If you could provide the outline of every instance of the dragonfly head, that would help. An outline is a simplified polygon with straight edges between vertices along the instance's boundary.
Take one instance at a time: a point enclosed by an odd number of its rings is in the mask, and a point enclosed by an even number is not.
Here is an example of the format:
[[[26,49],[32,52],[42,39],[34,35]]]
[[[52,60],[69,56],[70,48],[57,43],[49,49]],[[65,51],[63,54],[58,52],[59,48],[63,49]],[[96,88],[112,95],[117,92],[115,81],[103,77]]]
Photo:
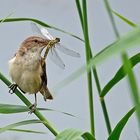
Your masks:
[[[49,44],[49,47],[52,47],[59,42],[60,42],[60,38],[56,38],[52,40],[50,40],[48,44]]]
[[[60,38],[55,38],[55,39],[57,43],[60,42]]]

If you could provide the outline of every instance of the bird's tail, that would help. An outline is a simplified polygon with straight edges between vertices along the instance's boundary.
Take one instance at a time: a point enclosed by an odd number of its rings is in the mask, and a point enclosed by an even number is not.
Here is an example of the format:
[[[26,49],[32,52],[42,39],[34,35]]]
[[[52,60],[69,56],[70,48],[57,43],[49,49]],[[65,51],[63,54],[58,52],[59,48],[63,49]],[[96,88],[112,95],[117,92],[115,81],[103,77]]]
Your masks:
[[[53,98],[53,97],[48,88],[46,87],[44,88],[43,86],[40,91],[40,93],[43,95],[45,102],[47,99],[52,100]]]

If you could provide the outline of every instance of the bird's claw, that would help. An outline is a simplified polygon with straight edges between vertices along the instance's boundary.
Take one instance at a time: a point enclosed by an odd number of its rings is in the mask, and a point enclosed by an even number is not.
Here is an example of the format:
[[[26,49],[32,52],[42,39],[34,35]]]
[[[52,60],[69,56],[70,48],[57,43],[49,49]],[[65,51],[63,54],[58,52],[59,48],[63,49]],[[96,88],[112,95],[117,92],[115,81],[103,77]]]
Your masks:
[[[12,94],[14,93],[17,87],[17,84],[12,84],[9,86],[10,90],[9,88],[9,93]]]
[[[35,112],[37,104],[35,103],[30,106],[29,107],[30,111],[27,113],[31,114]]]

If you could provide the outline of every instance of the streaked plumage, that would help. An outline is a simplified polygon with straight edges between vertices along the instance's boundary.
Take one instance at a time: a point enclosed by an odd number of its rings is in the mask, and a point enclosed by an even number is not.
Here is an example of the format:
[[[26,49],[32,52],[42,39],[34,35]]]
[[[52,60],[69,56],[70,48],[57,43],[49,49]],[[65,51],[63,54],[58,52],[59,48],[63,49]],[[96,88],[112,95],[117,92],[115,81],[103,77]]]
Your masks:
[[[15,56],[9,61],[9,72],[13,82],[17,84],[19,88],[25,92],[25,93],[34,94],[38,93],[39,92],[42,94],[45,100],[47,99],[51,99],[53,98],[49,91],[47,87],[47,82],[46,67],[45,60],[41,57],[41,53],[43,49],[47,46],[48,42],[49,41],[40,37],[33,36],[28,38],[21,44],[21,45]]]

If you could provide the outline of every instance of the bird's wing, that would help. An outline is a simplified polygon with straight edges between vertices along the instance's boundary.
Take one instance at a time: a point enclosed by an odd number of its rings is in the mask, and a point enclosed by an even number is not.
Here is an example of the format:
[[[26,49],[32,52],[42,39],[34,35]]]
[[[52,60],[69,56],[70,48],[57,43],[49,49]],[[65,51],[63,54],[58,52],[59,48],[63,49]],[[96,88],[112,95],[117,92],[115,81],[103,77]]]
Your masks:
[[[44,59],[42,57],[41,62],[42,72],[41,77],[42,81],[42,85],[44,88],[47,87],[47,79],[46,68],[46,64]]]
[[[52,100],[53,98],[53,97],[50,92],[48,88],[47,87],[47,80],[46,67],[45,59],[43,57],[41,60],[42,71],[43,71],[41,75],[42,82],[42,86],[41,87],[40,92],[43,96],[45,101],[48,99]]]

